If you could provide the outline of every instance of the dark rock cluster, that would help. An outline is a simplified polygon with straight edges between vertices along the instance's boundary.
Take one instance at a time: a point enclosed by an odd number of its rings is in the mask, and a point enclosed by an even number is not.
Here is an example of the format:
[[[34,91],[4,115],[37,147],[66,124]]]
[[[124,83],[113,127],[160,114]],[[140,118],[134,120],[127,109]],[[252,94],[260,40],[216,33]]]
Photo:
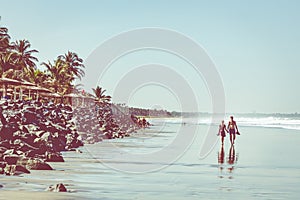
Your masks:
[[[67,190],[64,184],[62,183],[57,183],[59,184],[51,185],[46,189],[46,191],[53,192],[67,192]]]
[[[52,168],[45,162],[64,162],[63,158],[60,152],[62,151],[71,150],[83,145],[82,141],[78,140],[78,134],[76,130],[75,124],[72,120],[72,109],[70,106],[49,104],[43,104],[40,102],[34,101],[22,102],[24,101],[12,102],[6,102],[0,104],[0,174],[13,175],[17,175],[20,173],[29,173],[29,170],[51,170]]]
[[[95,143],[100,141],[104,139],[110,139],[127,137],[132,133],[141,128],[135,119],[135,117],[120,111],[113,105],[109,103],[101,103],[103,104],[90,105],[92,106],[82,108],[78,108],[74,110],[74,114],[73,116],[76,122],[76,126],[84,143]]]

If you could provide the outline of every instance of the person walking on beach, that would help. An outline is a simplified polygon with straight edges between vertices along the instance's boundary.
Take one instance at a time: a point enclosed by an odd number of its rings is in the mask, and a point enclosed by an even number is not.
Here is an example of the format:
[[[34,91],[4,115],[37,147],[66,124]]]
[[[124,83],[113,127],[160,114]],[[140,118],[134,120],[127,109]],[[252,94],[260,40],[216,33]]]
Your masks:
[[[227,128],[229,131],[231,144],[233,145],[235,140],[236,134],[236,133],[239,134],[238,129],[236,122],[235,120],[234,122],[233,116],[230,116],[230,120],[228,124]]]
[[[224,137],[226,137],[226,135],[225,131],[228,132],[228,131],[224,122],[224,120],[222,120],[221,124],[219,126],[219,131],[218,136],[219,134],[221,138],[222,146],[224,143]]]

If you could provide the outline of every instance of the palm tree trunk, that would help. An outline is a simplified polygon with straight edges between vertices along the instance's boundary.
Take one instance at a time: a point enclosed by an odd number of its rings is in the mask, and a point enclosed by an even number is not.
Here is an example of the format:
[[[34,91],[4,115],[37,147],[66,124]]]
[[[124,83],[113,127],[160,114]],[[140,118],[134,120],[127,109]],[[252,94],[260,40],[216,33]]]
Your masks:
[[[16,85],[14,88],[14,103],[16,100]]]
[[[7,92],[8,86],[6,82],[4,85],[4,95],[5,99],[7,96]]]
[[[23,98],[23,92],[22,87],[20,87],[19,96],[19,100],[22,100]]]

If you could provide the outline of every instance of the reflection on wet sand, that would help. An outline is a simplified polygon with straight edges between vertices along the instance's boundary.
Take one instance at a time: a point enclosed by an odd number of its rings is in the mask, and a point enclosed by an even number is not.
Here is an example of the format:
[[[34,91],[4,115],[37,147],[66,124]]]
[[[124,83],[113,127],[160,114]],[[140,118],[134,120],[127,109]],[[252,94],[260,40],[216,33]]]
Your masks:
[[[224,162],[225,153],[224,150],[224,146],[222,145],[219,153],[218,154],[218,162],[219,164],[223,164]]]
[[[234,165],[236,161],[236,157],[235,150],[234,146],[232,145],[230,149],[229,154],[227,161],[228,164],[232,166],[227,168],[230,173],[232,173],[234,169]]]
[[[234,145],[231,146],[228,155],[228,157],[226,157],[228,166],[227,164],[225,167],[224,161],[225,157],[225,153],[224,146],[222,145],[219,152],[218,153],[218,160],[220,173],[219,178],[224,178],[225,172],[223,172],[223,169],[226,168],[229,174],[228,178],[231,179],[233,178],[232,174],[235,168],[235,166],[233,166],[237,163],[238,157],[236,154],[236,153]]]

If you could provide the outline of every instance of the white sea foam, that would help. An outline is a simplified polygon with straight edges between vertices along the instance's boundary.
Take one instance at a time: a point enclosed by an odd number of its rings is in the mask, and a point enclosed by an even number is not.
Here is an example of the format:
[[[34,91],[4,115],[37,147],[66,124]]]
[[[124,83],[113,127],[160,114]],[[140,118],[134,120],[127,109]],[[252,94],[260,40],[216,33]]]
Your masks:
[[[266,116],[257,116],[253,115],[255,116],[236,116],[235,119],[239,127],[240,126],[251,126],[258,127],[275,128],[279,128],[296,130],[300,130],[300,118],[298,117],[288,117]],[[207,116],[203,117],[199,116],[198,118],[171,118],[163,119],[164,123],[181,124],[193,124],[206,125],[210,125],[212,124],[215,125],[219,123],[214,123],[212,122],[212,118],[211,116]],[[226,116],[225,118],[225,122],[227,125],[229,118],[230,117]]]
[[[300,130],[300,119],[295,119],[283,117],[264,117],[256,118],[242,117],[236,119],[241,126],[258,126],[263,127],[280,128],[289,129]]]

